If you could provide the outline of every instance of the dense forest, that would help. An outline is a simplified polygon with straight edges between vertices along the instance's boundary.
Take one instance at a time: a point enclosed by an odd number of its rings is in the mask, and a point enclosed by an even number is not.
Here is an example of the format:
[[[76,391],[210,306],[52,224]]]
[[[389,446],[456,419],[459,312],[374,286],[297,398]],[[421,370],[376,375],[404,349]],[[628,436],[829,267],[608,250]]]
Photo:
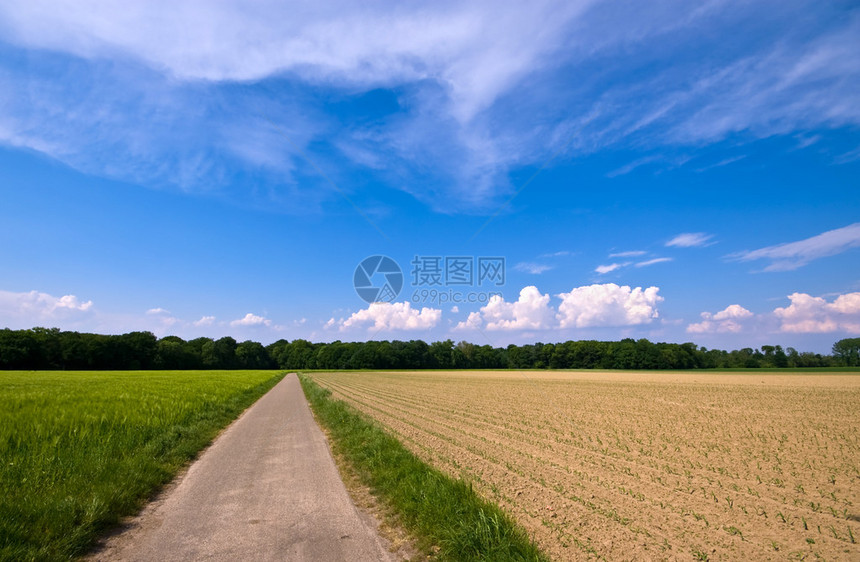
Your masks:
[[[703,348],[691,343],[653,343],[645,339],[613,341],[571,341],[553,344],[510,345],[504,348],[448,340],[428,344],[421,340],[313,343],[300,339],[292,341],[280,340],[266,346],[254,341],[238,342],[230,336],[215,340],[203,337],[187,341],[173,335],[159,339],[150,332],[133,332],[121,335],[104,335],[35,328],[28,330],[0,329],[0,369],[40,370],[45,369],[71,370],[180,369],[428,369],[539,368],[564,369],[644,369],[777,368],[785,367],[806,368],[860,365],[860,338],[844,339],[834,343],[832,355],[822,355],[774,345],[728,351]]]

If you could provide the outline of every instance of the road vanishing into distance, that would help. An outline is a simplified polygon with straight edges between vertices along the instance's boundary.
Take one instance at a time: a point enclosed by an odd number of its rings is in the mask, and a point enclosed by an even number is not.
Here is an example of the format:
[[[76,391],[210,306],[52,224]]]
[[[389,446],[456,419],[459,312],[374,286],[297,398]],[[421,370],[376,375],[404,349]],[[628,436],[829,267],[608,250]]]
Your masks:
[[[296,375],[291,373],[251,407],[213,442],[179,479],[119,532],[108,539],[90,558],[96,560],[172,561],[203,560],[291,560],[324,561],[347,560],[396,560],[378,534],[373,520],[354,506],[345,488],[329,451],[325,437],[313,418]]]

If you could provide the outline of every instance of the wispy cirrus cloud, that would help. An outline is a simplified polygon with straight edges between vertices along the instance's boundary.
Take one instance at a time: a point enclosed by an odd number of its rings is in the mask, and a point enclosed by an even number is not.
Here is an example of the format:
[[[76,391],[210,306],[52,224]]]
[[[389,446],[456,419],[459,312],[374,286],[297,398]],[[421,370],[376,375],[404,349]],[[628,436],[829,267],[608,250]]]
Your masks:
[[[9,0],[0,7],[4,44],[0,53],[0,80],[22,86],[0,91],[0,143],[38,150],[86,172],[159,187],[166,185],[194,193],[224,192],[245,203],[253,196],[280,210],[314,208],[338,198],[305,159],[303,152],[335,179],[349,178],[356,169],[372,170],[380,180],[448,213],[484,210],[512,192],[510,170],[542,163],[561,150],[559,160],[610,148],[630,149],[633,165],[644,165],[655,147],[702,146],[738,133],[749,139],[858,125],[860,113],[854,94],[860,87],[860,15],[825,3],[801,3],[804,12],[818,17],[796,18],[780,4],[714,2],[696,6],[674,0],[656,6],[604,2],[442,2],[419,6],[384,2],[368,6],[342,2],[296,4],[143,0],[113,4],[89,0],[68,4],[36,0]],[[265,180],[266,189],[239,188],[230,178],[249,175]],[[339,116],[324,113],[316,92],[321,91],[344,108]],[[350,105],[350,101],[382,90],[389,93],[380,103]],[[695,58],[661,56],[669,48],[704,54]],[[737,40],[728,45],[719,38],[732,31]]]
[[[637,257],[642,256],[647,254],[648,252],[641,250],[635,250],[633,251],[626,251],[614,253],[609,253],[609,258],[624,257]]]
[[[659,257],[635,263],[635,267],[645,267],[661,263],[664,263],[673,261],[673,258],[667,257]]]
[[[537,263],[533,262],[519,262],[514,267],[515,270],[528,273],[537,275],[553,269],[555,267],[553,265]]]
[[[759,260],[768,260],[772,262],[762,271],[788,271],[802,267],[815,260],[825,257],[836,255],[860,246],[860,223],[855,223],[847,226],[822,233],[803,240],[770,246],[754,250],[730,254],[727,258],[731,260],[744,262]]]
[[[712,244],[711,240],[714,235],[700,232],[695,233],[681,233],[665,243],[665,246],[670,247],[680,247],[685,248],[696,247],[700,247]]]
[[[615,263],[600,265],[595,268],[595,272],[601,275],[613,272],[630,264],[630,261],[625,263]]]
[[[633,266],[639,268],[673,261],[673,258],[667,257],[657,257],[646,260],[635,262],[631,261],[601,265],[597,266],[594,271],[599,274],[602,275],[613,272],[632,265]],[[610,256],[627,255],[634,255],[638,256],[647,252],[627,252],[620,254],[610,254]]]

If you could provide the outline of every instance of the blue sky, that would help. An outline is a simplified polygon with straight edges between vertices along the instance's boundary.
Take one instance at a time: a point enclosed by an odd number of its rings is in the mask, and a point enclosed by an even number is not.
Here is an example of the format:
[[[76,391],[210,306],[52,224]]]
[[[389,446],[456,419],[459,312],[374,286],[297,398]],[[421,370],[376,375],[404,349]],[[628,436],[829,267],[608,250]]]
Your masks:
[[[854,2],[476,2],[397,3],[125,2],[10,0],[0,7],[0,227],[0,325],[15,328],[46,326],[109,333],[143,330],[186,337],[231,335],[241,340],[465,339],[481,345],[631,337],[734,349],[772,343],[826,353],[835,340],[860,334],[860,11]],[[414,257],[504,257],[504,285],[412,285]],[[352,288],[356,266],[371,255],[390,255],[403,269],[405,285],[394,301],[368,304]]]

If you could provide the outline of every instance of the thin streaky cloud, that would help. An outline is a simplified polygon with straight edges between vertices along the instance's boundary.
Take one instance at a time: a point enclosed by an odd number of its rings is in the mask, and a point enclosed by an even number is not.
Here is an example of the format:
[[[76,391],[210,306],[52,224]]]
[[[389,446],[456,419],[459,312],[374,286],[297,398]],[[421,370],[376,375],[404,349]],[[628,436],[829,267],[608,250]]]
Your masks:
[[[713,235],[701,232],[696,233],[683,233],[676,236],[664,244],[668,247],[700,247],[712,244],[710,241],[713,237]]]
[[[146,185],[164,183],[203,192],[211,186],[241,191],[229,178],[264,168],[291,169],[296,163],[279,155],[249,123],[254,117],[237,102],[226,112],[198,101],[228,99],[233,84],[274,83],[296,89],[276,98],[292,107],[284,119],[297,145],[341,148],[326,169],[331,177],[345,177],[357,168],[377,170],[389,187],[406,191],[437,211],[487,213],[508,197],[500,212],[517,196],[509,174],[611,148],[632,149],[631,160],[639,165],[655,152],[670,160],[666,146],[697,147],[743,133],[755,139],[860,125],[855,93],[860,83],[860,14],[824,4],[809,4],[810,22],[829,20],[834,24],[806,28],[766,4],[711,2],[700,8],[670,0],[661,9],[617,2],[443,2],[425,6],[312,3],[303,8],[233,1],[191,3],[176,11],[167,0],[132,0],[116,3],[83,0],[66,6],[44,0],[9,0],[0,5],[0,28],[15,60],[27,60],[26,70],[0,60],[0,81],[23,85],[3,93],[0,114],[0,143],[36,149],[85,172]],[[306,116],[317,114],[318,87],[338,96],[391,88],[410,92],[395,118],[347,128],[329,126]],[[765,25],[747,49],[725,51],[719,38],[752,20]],[[318,186],[291,178],[290,208],[320,202]],[[668,45],[704,55],[655,63]],[[207,132],[191,138],[173,134],[195,115]],[[596,63],[626,78],[605,83],[590,71]],[[58,56],[76,65],[69,77],[57,76]],[[105,126],[105,106],[117,109],[116,125]],[[80,105],[65,115],[51,107],[68,106],[71,99]],[[133,81],[142,91],[126,91]]]
[[[572,252],[566,250],[554,252],[541,254],[538,258],[550,258],[568,256],[572,254]]]
[[[638,250],[633,251],[627,251],[614,253],[610,253],[608,257],[610,258],[623,257],[640,257],[648,253],[646,251]]]
[[[611,272],[629,265],[629,262],[625,263],[614,263],[606,265],[600,265],[595,268],[595,272],[602,275]]]
[[[555,267],[551,265],[529,262],[522,262],[515,265],[514,268],[518,271],[524,272],[537,275],[545,272],[550,270]]]
[[[667,257],[661,257],[655,258],[650,260],[639,262],[635,264],[635,267],[644,267],[660,263],[663,263],[673,261],[673,258]]]
[[[276,130],[321,177],[329,184],[357,211],[359,215],[385,239],[390,240],[383,230],[347,195],[346,192],[336,184],[306,153],[302,148],[298,145],[287,135],[285,130],[272,120],[265,116],[260,117],[268,122],[274,130]]]
[[[763,271],[787,271],[797,269],[817,259],[842,253],[856,247],[860,247],[860,223],[855,223],[847,226],[822,233],[803,240],[770,246],[750,251],[746,251],[730,254],[727,258],[734,261],[752,261],[762,259],[771,260],[771,264],[765,267]]]
[[[660,157],[654,156],[648,156],[636,160],[609,172],[605,175],[609,178],[613,178],[627,174],[642,166],[658,161]]]
[[[698,167],[695,171],[699,173],[707,171],[716,168],[721,167],[737,162],[746,158],[746,155],[741,155],[724,159],[716,163],[699,168]]]

